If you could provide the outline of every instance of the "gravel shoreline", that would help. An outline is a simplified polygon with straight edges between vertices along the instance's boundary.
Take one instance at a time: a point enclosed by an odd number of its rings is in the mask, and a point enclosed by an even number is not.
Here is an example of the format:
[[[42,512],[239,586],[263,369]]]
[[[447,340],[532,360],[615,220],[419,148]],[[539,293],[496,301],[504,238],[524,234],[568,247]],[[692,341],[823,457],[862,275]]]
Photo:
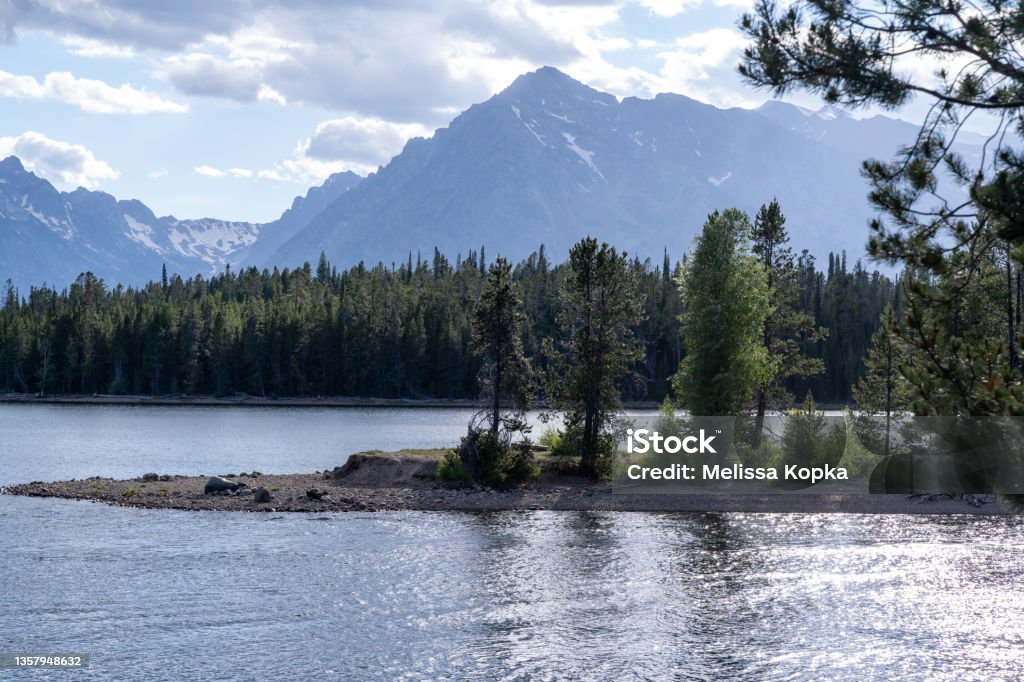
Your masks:
[[[1008,514],[1007,508],[992,498],[980,500],[980,507],[958,498],[911,498],[905,495],[877,495],[803,492],[762,494],[720,493],[660,494],[626,494],[613,492],[610,485],[548,471],[538,481],[505,491],[474,487],[453,488],[431,477],[440,451],[405,451],[398,453],[369,453],[352,455],[345,467],[305,474],[263,474],[251,471],[225,475],[227,480],[242,485],[237,491],[203,494],[209,476],[148,475],[133,479],[94,478],[51,482],[38,481],[0,488],[2,494],[82,500],[136,508],[252,512],[330,512],[407,510],[428,511],[490,511],[517,510],[699,512],[854,513],[881,514]],[[264,488],[272,498],[267,502],[255,502],[254,490]]]

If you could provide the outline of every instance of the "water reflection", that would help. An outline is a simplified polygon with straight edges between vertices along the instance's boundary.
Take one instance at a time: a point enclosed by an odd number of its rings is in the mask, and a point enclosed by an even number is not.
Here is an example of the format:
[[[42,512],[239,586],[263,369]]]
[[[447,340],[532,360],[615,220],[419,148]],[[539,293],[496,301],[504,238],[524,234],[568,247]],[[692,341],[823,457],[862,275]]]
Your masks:
[[[129,669],[136,678],[190,680],[272,678],[397,679],[908,679],[1006,679],[1024,667],[1024,628],[1016,616],[1024,606],[1019,586],[1024,569],[1021,521],[1002,518],[720,514],[556,513],[301,515],[284,516],[149,512],[47,500],[0,498],[0,526],[34,536],[32,543],[13,543],[0,557],[5,598],[0,604],[0,649],[73,648],[94,654],[93,668],[78,677],[103,680]]]

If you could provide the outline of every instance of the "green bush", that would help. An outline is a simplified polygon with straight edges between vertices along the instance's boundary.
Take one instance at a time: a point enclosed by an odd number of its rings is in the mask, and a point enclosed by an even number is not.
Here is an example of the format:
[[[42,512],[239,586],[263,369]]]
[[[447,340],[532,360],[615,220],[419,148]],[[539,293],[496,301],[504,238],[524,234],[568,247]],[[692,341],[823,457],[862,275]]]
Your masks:
[[[559,432],[559,439],[554,445],[551,450],[551,454],[556,457],[563,460],[578,457],[580,453],[580,446],[582,438],[583,426],[582,422],[576,415],[569,415],[566,420],[563,430]]]
[[[505,466],[506,483],[511,485],[521,483],[539,477],[540,469],[535,460],[532,452],[528,443],[518,443],[512,445],[506,459]]]
[[[539,444],[551,451],[554,451],[560,447],[563,437],[560,431],[549,426],[540,437],[539,440]]]
[[[803,407],[790,413],[785,423],[781,440],[783,464],[813,467],[818,467],[828,464],[834,466],[841,460],[846,447],[847,431],[845,424],[834,424],[828,429],[828,421],[824,413],[817,410],[812,396],[809,391]]]
[[[770,437],[763,437],[759,445],[755,447],[748,442],[741,440],[737,440],[736,445],[737,454],[741,462],[747,467],[774,468],[780,466],[784,457],[782,448]]]
[[[473,483],[473,477],[462,461],[457,452],[449,449],[438,463],[437,472],[439,478],[444,481],[452,483],[469,484]]]
[[[681,437],[685,436],[686,425],[685,421],[676,416],[676,409],[674,404],[667,396],[658,411],[658,415],[655,419],[653,429],[666,438],[670,436]]]
[[[469,483],[475,480],[485,485],[498,488],[512,486],[526,481],[539,475],[539,468],[535,462],[529,442],[506,444],[495,433],[488,429],[471,429],[462,439],[458,449],[447,454],[439,465],[438,475],[444,480]]]

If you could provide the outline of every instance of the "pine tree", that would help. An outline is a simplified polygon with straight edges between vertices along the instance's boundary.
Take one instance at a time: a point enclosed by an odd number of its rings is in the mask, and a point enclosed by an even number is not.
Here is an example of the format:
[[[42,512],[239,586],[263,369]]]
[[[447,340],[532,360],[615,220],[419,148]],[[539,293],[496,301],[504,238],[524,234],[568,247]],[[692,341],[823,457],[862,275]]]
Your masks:
[[[675,392],[681,403],[692,415],[707,416],[735,415],[748,407],[757,387],[763,385],[771,370],[771,364],[762,339],[768,308],[768,294],[765,272],[749,252],[750,223],[746,214],[734,208],[720,213],[716,212],[710,215],[683,272],[680,284],[685,311],[682,317],[682,335],[686,353],[674,380]]]
[[[800,284],[799,280],[800,272],[791,248],[787,246],[789,238],[785,225],[785,218],[777,201],[773,199],[768,205],[762,205],[756,216],[751,235],[751,249],[765,275],[769,310],[763,325],[762,344],[768,355],[770,371],[757,389],[755,399],[754,446],[760,444],[766,412],[769,406],[778,407],[792,403],[793,397],[783,384],[794,378],[802,378],[822,372],[825,366],[820,358],[810,358],[805,355],[803,348],[824,338],[828,331],[816,326],[814,316],[799,307]]]
[[[533,388],[532,371],[523,350],[522,336],[525,320],[518,286],[511,278],[511,267],[505,257],[498,257],[489,269],[482,293],[473,314],[470,350],[483,361],[479,375],[483,394],[488,403],[488,428],[497,438],[500,430],[516,432],[523,430],[525,412],[528,408]]]
[[[1024,129],[1024,59],[1017,47],[1024,36],[1024,5],[988,0],[966,7],[959,3],[931,0],[907,4],[801,0],[788,7],[763,2],[740,25],[755,43],[745,51],[740,70],[749,82],[781,94],[800,88],[823,95],[826,101],[853,106],[879,105],[894,110],[916,95],[932,104],[915,142],[898,151],[894,162],[866,161],[863,170],[873,186],[869,198],[887,217],[874,222],[869,248],[872,255],[908,270],[905,322],[900,335],[911,345],[919,362],[911,376],[919,395],[918,410],[933,414],[1024,414],[1024,386],[1019,372],[1012,372],[1015,314],[1004,315],[1011,329],[995,337],[980,338],[974,329],[960,335],[960,296],[967,283],[978,280],[979,266],[992,253],[1008,254],[1018,268],[1024,261],[1024,155],[1020,150],[1020,131]],[[973,168],[954,144],[966,118],[978,112],[990,112],[995,126],[985,153]],[[937,84],[899,67],[908,59],[964,60],[964,68],[939,69]],[[962,196],[942,196],[951,183],[939,183],[943,171]],[[1012,307],[1012,280],[1001,293]]]
[[[620,396],[623,382],[631,376],[631,365],[643,356],[643,350],[636,338],[634,329],[643,319],[644,297],[639,291],[635,270],[631,266],[625,253],[587,236],[570,250],[569,273],[561,292],[561,311],[559,317],[561,344],[548,379],[549,405],[566,412],[566,431],[579,429],[580,473],[596,477],[610,460],[614,444],[608,431],[614,416],[621,408]]]
[[[883,455],[888,456],[890,451],[891,429],[893,414],[910,409],[912,393],[911,387],[902,373],[909,366],[911,358],[907,345],[899,338],[897,321],[892,306],[887,306],[882,314],[879,327],[871,341],[871,346],[863,361],[866,371],[852,391],[859,411],[870,416],[884,416],[884,436]]]

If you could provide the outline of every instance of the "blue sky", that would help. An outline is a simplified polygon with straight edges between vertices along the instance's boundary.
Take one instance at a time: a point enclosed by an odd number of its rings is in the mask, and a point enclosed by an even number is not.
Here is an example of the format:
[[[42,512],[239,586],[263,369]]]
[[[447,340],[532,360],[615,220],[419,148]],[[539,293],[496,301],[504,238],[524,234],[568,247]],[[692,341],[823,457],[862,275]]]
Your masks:
[[[616,95],[650,97],[659,92],[677,92],[720,106],[756,106],[767,96],[742,84],[734,71],[743,40],[734,27],[748,0],[513,0],[504,2],[435,0],[293,0],[286,5],[256,0],[180,0],[175,3],[72,0],[40,0],[0,4],[0,155],[17,154],[27,166],[62,189],[84,186],[143,201],[159,215],[264,221],[276,218],[296,196],[334,171],[353,170],[363,175],[388,161],[412,135],[428,135],[466,107],[503,89],[518,75],[546,64],[556,66],[583,82]]]

